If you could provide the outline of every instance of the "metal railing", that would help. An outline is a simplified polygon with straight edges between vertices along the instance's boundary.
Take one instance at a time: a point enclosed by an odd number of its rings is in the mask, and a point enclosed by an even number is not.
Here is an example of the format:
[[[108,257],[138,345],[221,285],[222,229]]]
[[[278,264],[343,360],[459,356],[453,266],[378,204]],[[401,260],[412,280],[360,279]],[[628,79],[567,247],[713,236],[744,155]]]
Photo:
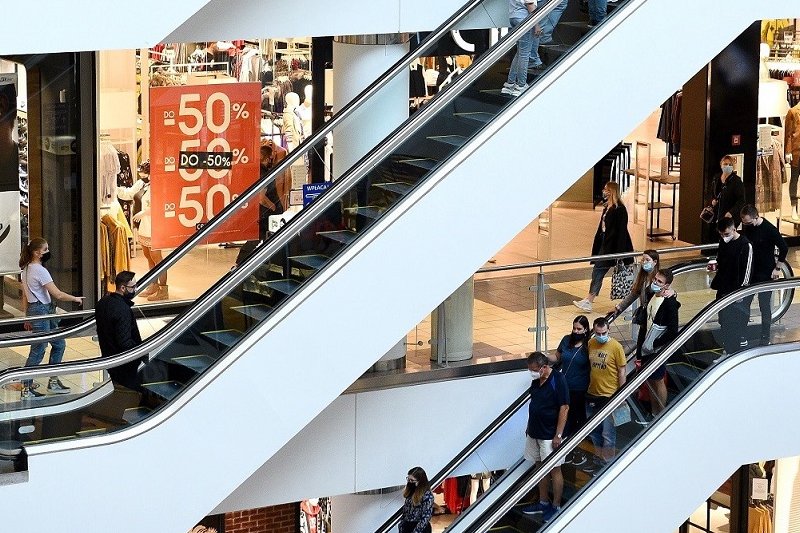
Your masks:
[[[721,310],[741,299],[765,291],[768,286],[770,291],[793,290],[800,287],[800,279],[791,279],[760,283],[739,290],[709,304],[659,353],[647,367],[624,384],[610,399],[606,405],[601,408],[580,428],[556,449],[522,482],[518,483],[486,512],[468,526],[469,531],[486,531],[509,511],[545,477],[553,468],[557,466],[595,430],[604,420],[612,415],[613,411],[623,403],[643,385],[650,376],[685,344],[706,323]],[[470,512],[460,516],[451,527],[466,519]]]

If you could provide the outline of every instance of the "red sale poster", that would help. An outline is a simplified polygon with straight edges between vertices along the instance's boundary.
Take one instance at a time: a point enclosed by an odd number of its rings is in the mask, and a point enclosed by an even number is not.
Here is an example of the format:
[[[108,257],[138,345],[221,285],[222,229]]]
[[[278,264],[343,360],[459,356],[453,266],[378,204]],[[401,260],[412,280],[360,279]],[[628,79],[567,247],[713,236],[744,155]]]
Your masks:
[[[152,220],[153,226],[152,244],[154,249],[175,248],[259,178],[260,103],[261,103],[260,83],[240,83],[235,84],[200,86],[158,87],[150,89],[150,127]],[[208,242],[224,242],[257,239],[258,235],[258,202],[250,201],[239,213],[212,233]]]

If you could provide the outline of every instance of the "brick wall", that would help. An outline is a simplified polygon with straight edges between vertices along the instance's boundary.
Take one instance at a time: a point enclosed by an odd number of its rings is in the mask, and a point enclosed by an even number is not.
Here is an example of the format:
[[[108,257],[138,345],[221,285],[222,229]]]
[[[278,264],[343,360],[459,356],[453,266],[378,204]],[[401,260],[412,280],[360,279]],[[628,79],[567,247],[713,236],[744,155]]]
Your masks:
[[[296,503],[288,504],[228,513],[225,514],[225,533],[295,533],[299,530],[297,507]]]

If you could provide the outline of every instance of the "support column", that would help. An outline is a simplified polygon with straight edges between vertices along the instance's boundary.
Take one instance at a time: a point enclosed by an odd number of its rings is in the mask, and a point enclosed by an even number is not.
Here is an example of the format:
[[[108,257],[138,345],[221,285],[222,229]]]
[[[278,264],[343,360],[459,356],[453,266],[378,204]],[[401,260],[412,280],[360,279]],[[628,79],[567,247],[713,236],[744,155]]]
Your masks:
[[[432,313],[431,328],[431,359],[442,363],[470,360],[473,353],[474,280],[474,279],[472,276],[463,284]]]
[[[336,533],[362,533],[366,531],[373,531],[379,527],[391,513],[403,505],[402,487],[394,487],[356,494],[349,494],[334,496],[331,503],[332,522],[331,529]]]
[[[386,87],[333,132],[334,156],[333,177],[339,178],[355,163],[408,117],[409,73],[399,75]],[[338,36],[333,39],[333,112],[337,112],[409,51],[407,34]]]

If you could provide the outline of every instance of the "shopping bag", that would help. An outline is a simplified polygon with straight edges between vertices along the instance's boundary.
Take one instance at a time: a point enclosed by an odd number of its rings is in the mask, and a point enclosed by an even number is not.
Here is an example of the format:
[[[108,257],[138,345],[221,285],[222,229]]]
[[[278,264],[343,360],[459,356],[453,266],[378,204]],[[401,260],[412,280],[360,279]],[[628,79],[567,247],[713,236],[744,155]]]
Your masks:
[[[632,289],[635,277],[635,270],[633,265],[626,265],[620,260],[615,265],[611,281],[611,299],[622,299],[628,295]]]
[[[631,413],[630,408],[626,402],[616,408],[612,413],[612,417],[613,425],[617,427],[627,423],[631,421]]]

